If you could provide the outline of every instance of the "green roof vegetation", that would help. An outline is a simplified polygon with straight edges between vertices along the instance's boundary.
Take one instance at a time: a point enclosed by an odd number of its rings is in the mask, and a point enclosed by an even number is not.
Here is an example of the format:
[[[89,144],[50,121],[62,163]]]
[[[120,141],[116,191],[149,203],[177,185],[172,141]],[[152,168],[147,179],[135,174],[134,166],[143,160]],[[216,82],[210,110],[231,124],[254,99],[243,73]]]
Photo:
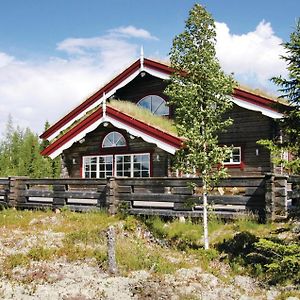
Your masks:
[[[80,118],[76,120],[69,126],[65,129],[61,131],[60,131],[59,135],[57,135],[52,141],[51,139],[51,143],[55,142],[57,140],[68,132],[72,129],[77,125],[87,118],[98,109],[100,105],[98,105],[92,109],[88,111]]]
[[[236,87],[244,91],[249,92],[258,96],[264,97],[272,100],[279,103],[284,104],[288,104],[287,100],[283,99],[284,98],[279,98],[274,95],[272,95],[269,93],[260,89],[254,89],[244,85],[239,85]]]
[[[125,114],[142,122],[152,126],[160,130],[168,133],[177,136],[177,132],[173,121],[167,117],[154,115],[146,109],[138,106],[134,103],[128,101],[114,100],[109,101],[109,105]],[[103,104],[100,104],[94,108],[89,111],[79,119],[75,121],[67,128],[60,132],[60,134],[51,141],[52,143],[58,139],[69,131],[88,117],[99,108]]]
[[[155,115],[148,110],[144,108],[138,106],[134,103],[128,102],[129,101],[114,100],[109,101],[109,105],[126,114],[136,119],[154,127],[165,132],[169,133],[173,135],[177,135],[177,131],[176,129],[173,121],[167,117]]]

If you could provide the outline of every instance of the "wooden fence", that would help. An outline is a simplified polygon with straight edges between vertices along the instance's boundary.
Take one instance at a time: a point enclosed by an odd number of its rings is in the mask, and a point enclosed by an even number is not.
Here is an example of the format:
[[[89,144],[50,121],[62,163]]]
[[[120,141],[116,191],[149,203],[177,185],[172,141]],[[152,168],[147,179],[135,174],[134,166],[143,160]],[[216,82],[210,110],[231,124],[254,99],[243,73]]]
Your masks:
[[[0,205],[7,206],[8,202],[9,188],[9,183],[10,183],[9,179],[1,179],[0,177]]]
[[[202,191],[202,181],[189,178],[151,178],[147,179],[139,178],[129,179],[121,178],[111,180],[114,181],[116,202],[126,207],[131,214],[155,215],[176,216],[190,216],[194,217],[202,215],[203,208],[201,195]],[[232,178],[221,181],[219,185],[210,192],[208,197],[209,209],[215,213],[220,214],[224,217],[233,217],[238,214],[242,214],[248,211],[262,215],[265,210],[265,176],[242,178]],[[194,184],[198,188],[192,188]]]
[[[97,179],[33,179],[18,177],[11,177],[7,179],[0,179],[0,203],[11,207],[37,209],[55,209],[65,207],[77,211],[84,211],[94,209],[108,209],[109,213],[114,214],[119,209],[123,209],[132,214],[147,215],[182,216],[201,217],[203,208],[201,195],[202,191],[202,181],[191,178],[121,178]],[[265,176],[245,177],[232,177],[221,181],[209,194],[208,201],[210,210],[225,217],[232,217],[250,212],[257,214],[260,218],[273,220],[279,217],[286,217],[289,197],[293,198],[293,203],[298,203],[299,197],[300,178],[270,174]]]
[[[299,207],[300,205],[300,176],[290,176],[287,181],[288,183],[288,198],[290,201],[290,205],[293,207]]]

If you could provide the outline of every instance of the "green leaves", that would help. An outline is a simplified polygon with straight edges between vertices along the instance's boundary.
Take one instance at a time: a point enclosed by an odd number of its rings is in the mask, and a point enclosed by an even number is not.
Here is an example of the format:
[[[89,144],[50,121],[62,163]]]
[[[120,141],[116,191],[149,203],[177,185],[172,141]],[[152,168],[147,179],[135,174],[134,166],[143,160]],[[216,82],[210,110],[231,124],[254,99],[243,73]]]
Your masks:
[[[38,137],[38,136],[29,129],[23,130],[18,127],[14,129],[12,118],[10,117],[7,124],[4,140],[0,141],[0,177],[15,176],[28,176],[33,178],[50,177],[58,177],[60,174],[60,164],[59,160],[54,160],[41,156],[40,152],[43,146]]]
[[[300,171],[300,18],[296,25],[295,31],[290,36],[290,41],[283,44],[287,54],[281,58],[287,62],[288,69],[289,73],[288,78],[278,77],[273,77],[271,80],[280,87],[278,91],[282,93],[280,97],[285,98],[290,102],[290,108],[286,111],[283,119],[279,123],[279,127],[283,134],[283,139],[278,139],[268,142],[264,141],[260,143],[263,144],[271,151],[274,159],[274,163],[283,165],[288,173],[294,173],[298,174]],[[290,159],[285,158],[282,154],[289,151]]]
[[[196,171],[207,183],[212,184],[219,177],[223,177],[225,173],[222,163],[231,150],[229,148],[219,146],[218,141],[218,134],[223,131],[232,124],[232,120],[228,119],[224,119],[224,113],[230,109],[233,103],[229,102],[235,83],[232,77],[227,75],[223,72],[215,55],[215,49],[216,35],[214,21],[210,14],[200,5],[196,4],[191,10],[183,32],[174,38],[173,45],[170,54],[171,65],[176,71],[171,77],[171,82],[168,86],[165,92],[170,98],[170,102],[175,106],[175,116],[176,124],[179,135],[187,139],[184,148],[178,151],[177,156],[177,168],[186,173],[193,173]]]

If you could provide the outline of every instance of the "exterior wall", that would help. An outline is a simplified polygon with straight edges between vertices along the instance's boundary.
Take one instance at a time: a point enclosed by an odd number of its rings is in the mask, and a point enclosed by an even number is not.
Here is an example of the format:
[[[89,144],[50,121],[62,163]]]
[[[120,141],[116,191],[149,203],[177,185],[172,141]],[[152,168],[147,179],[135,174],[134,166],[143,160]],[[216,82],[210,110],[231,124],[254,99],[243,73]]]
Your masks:
[[[244,173],[251,174],[249,173],[261,174],[272,171],[272,166],[270,152],[263,147],[257,144],[256,142],[261,139],[268,139],[272,138],[275,127],[274,121],[270,118],[263,115],[259,112],[250,111],[235,105],[228,115],[233,119],[233,125],[228,129],[226,133],[222,133],[219,137],[220,144],[225,144],[229,145],[240,146],[242,151],[242,164],[238,166],[229,166],[229,173],[233,175],[240,175]]]
[[[106,127],[101,125],[94,131],[86,135],[84,142],[80,143],[80,142],[75,143],[68,149],[63,152],[64,160],[70,177],[75,178],[82,178],[82,156],[95,155],[118,154],[135,153],[150,153],[150,168],[151,176],[168,176],[167,166],[168,168],[168,153],[156,147],[156,145],[148,143],[139,138],[131,139],[127,132],[114,127],[111,124]],[[126,147],[102,149],[102,142],[104,137],[111,131],[117,131],[124,135],[128,145]]]
[[[234,120],[233,125],[224,133],[220,134],[219,138],[220,144],[232,145],[241,147],[242,153],[242,163],[239,165],[228,165],[230,175],[248,175],[263,174],[267,172],[272,172],[273,168],[271,161],[270,154],[264,147],[257,145],[258,140],[272,138],[275,130],[274,121],[270,118],[263,115],[259,112],[244,109],[234,104],[232,111],[227,115]],[[81,177],[81,172],[82,156],[124,153],[151,153],[151,158],[152,164],[151,168],[152,176],[166,176],[170,175],[170,167],[171,155],[151,144],[144,142],[141,138],[131,139],[125,131],[119,130],[127,139],[128,147],[121,149],[116,148],[107,150],[101,149],[102,139],[113,128],[100,126],[93,132],[88,134],[82,144],[76,143],[63,152],[70,177]],[[163,92],[168,82],[146,73],[145,77],[138,76],[124,87],[118,90],[114,96],[117,99],[131,101],[136,103],[146,95],[155,94],[167,99]],[[171,118],[173,116],[171,108]]]
[[[220,144],[225,144],[237,146],[240,146],[242,151],[242,165],[228,165],[229,173],[233,175],[250,174],[262,174],[266,172],[271,172],[273,167],[271,163],[270,153],[263,147],[256,144],[257,140],[272,138],[274,130],[274,121],[270,118],[265,116],[260,113],[242,108],[234,104],[232,111],[227,115],[234,120],[233,125],[228,129],[227,133],[222,133],[220,136]],[[137,102],[145,96],[151,94],[159,95],[168,101],[168,99],[163,93],[166,86],[167,82],[147,74],[143,77],[139,76],[116,93],[115,97],[119,99]],[[171,118],[173,114],[173,110],[171,108]]]

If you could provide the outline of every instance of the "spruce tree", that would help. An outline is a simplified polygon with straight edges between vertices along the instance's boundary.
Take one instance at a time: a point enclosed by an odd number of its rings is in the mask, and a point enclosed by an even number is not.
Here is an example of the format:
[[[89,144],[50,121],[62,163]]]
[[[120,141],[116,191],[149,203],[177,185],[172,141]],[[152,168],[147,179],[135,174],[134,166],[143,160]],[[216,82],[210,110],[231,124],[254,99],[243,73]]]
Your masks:
[[[285,99],[289,102],[289,107],[284,114],[283,118],[279,122],[279,128],[283,138],[276,137],[275,140],[264,140],[258,143],[265,145],[272,153],[274,162],[277,166],[281,164],[285,169],[285,172],[299,174],[300,172],[300,19],[297,20],[295,31],[290,34],[290,41],[286,42],[282,44],[286,51],[286,55],[280,57],[287,62],[288,78],[283,78],[282,76],[274,77],[271,79],[275,84],[279,86],[280,97]],[[282,154],[287,151],[290,155],[290,160]]]
[[[35,133],[34,133],[28,128],[24,130],[18,127],[14,128],[13,120],[10,115],[6,126],[6,130],[3,138],[0,142],[0,177],[15,176],[27,176],[33,178],[43,178],[47,177],[52,178],[57,178],[60,174],[60,163],[59,159],[51,160],[50,158],[41,156],[40,152],[44,146]]]
[[[215,52],[216,34],[214,20],[210,14],[200,5],[196,4],[189,12],[184,31],[174,38],[170,56],[171,66],[175,71],[165,92],[170,98],[170,102],[175,108],[175,120],[179,135],[186,138],[184,147],[176,152],[176,167],[185,173],[196,173],[203,180],[203,209],[204,243],[205,249],[209,248],[207,222],[207,193],[217,180],[227,175],[222,163],[230,154],[231,149],[220,145],[218,141],[218,134],[231,125],[232,120],[224,118],[224,113],[230,109],[232,105],[229,99],[232,94],[235,82],[231,76],[227,75],[222,71]]]

